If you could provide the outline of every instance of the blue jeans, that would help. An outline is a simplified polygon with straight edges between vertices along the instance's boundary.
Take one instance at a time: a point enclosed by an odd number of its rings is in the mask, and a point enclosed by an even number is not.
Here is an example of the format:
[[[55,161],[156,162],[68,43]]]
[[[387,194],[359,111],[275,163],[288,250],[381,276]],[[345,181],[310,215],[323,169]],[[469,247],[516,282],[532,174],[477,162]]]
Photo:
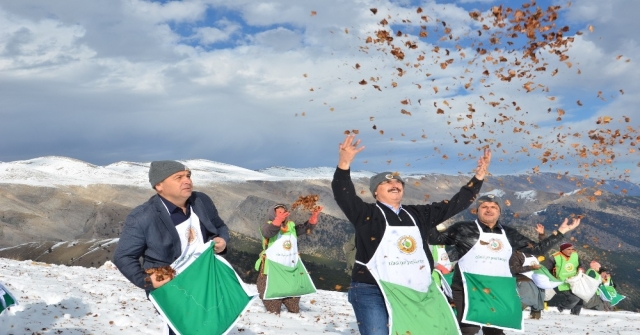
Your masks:
[[[352,281],[348,293],[348,301],[352,304],[358,324],[361,335],[388,335],[389,331],[388,327],[389,317],[381,290],[378,285]]]

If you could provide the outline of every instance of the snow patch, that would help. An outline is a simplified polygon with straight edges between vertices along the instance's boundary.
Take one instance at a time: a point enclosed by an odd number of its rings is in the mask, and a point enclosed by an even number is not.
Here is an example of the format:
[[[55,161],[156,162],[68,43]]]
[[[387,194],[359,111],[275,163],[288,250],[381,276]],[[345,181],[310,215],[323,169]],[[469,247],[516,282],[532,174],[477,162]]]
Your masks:
[[[0,315],[0,325],[15,334],[31,334],[34,330],[48,334],[66,333],[81,334],[123,334],[127,335],[162,334],[163,323],[142,289],[131,284],[119,272],[107,266],[99,269],[60,265],[44,266],[28,261],[18,261],[0,258],[0,280],[17,298],[20,304],[7,310]],[[357,323],[346,293],[318,290],[317,294],[301,296],[300,313],[295,314],[282,311],[280,315],[267,313],[260,300],[256,300],[240,318],[230,335],[256,334],[302,334],[307,335],[334,334],[347,335],[358,334]],[[640,314],[625,311],[605,312],[582,309],[580,316],[571,316],[571,322],[567,322],[569,317],[568,312],[558,313],[554,306],[542,312],[542,319],[534,320],[524,317],[525,333],[534,335],[549,334],[551,328],[554,334],[637,334],[637,326],[640,322]],[[523,334],[521,332],[505,331],[507,335]],[[256,285],[247,285],[254,289]]]
[[[514,192],[514,194],[517,198],[518,199],[522,199],[526,201],[534,201],[536,200],[537,192],[534,190],[530,190],[528,191]]]

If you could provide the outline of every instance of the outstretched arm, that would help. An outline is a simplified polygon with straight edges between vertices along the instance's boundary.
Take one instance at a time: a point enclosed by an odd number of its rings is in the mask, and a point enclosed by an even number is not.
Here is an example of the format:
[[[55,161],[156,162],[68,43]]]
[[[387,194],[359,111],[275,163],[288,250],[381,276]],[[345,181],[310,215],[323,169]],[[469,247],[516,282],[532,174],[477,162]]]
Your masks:
[[[311,210],[311,214],[312,213],[310,217],[307,221],[302,224],[298,225],[296,225],[296,234],[299,236],[307,234],[311,234],[312,231],[315,227],[318,222],[318,217],[320,213],[324,207],[323,206],[319,206]]]
[[[474,202],[480,190],[487,172],[488,167],[491,159],[491,151],[488,149],[484,149],[482,157],[477,161],[476,173],[466,185],[462,186],[459,192],[454,195],[451,199],[432,203],[428,205],[417,205],[416,207],[424,216],[427,227],[422,228],[429,230],[433,228],[433,226],[445,221],[466,209]]]

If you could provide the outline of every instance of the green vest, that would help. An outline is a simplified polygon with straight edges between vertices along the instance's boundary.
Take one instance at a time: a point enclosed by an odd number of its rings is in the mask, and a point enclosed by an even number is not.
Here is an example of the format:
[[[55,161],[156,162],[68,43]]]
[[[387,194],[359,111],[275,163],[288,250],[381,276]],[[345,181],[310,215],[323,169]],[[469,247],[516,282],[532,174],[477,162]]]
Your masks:
[[[275,235],[268,239],[263,237],[262,242],[262,247],[263,249],[259,256],[259,259],[256,261],[255,266],[256,271],[260,271],[260,267],[264,257],[264,251],[270,247],[276,240],[282,236],[287,235],[292,235],[297,238],[295,223],[292,221],[287,221],[286,225],[287,227],[287,231],[283,233],[281,228],[278,234]],[[266,264],[262,272],[263,274],[267,272]],[[268,222],[271,224],[271,221]]]
[[[553,255],[556,263],[555,268],[555,277],[563,281],[567,279],[574,276],[578,273],[579,259],[577,252],[573,252],[567,261],[566,257],[560,252],[558,252]],[[564,283],[557,287],[559,291],[566,291],[572,289],[568,283]]]
[[[601,278],[600,274],[594,270],[592,269],[590,269],[586,271],[586,275],[590,276],[590,277],[594,278],[600,282],[602,281]],[[590,274],[593,273],[595,276],[592,277]]]

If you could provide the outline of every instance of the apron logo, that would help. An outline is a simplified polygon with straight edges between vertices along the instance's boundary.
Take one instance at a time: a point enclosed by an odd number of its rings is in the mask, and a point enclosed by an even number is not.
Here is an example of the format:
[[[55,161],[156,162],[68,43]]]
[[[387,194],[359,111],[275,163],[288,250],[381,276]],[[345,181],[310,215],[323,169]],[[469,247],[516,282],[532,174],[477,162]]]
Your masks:
[[[191,226],[189,226],[189,227],[185,233],[187,241],[187,244],[190,245],[195,241],[198,235],[197,231]]]
[[[443,261],[449,261],[449,258],[447,254],[445,254],[441,256],[440,260]]]
[[[498,252],[503,249],[503,244],[501,240],[497,239],[491,239],[488,243],[488,249],[494,252]]]
[[[411,254],[415,252],[416,248],[416,243],[415,239],[411,236],[405,235],[398,239],[397,245],[400,251],[406,254]]]
[[[573,264],[572,263],[568,263],[564,266],[565,270],[565,271],[569,272],[573,272],[575,269]]]
[[[283,243],[283,248],[286,250],[290,250],[292,248],[292,244],[291,241],[287,240],[286,239]]]

